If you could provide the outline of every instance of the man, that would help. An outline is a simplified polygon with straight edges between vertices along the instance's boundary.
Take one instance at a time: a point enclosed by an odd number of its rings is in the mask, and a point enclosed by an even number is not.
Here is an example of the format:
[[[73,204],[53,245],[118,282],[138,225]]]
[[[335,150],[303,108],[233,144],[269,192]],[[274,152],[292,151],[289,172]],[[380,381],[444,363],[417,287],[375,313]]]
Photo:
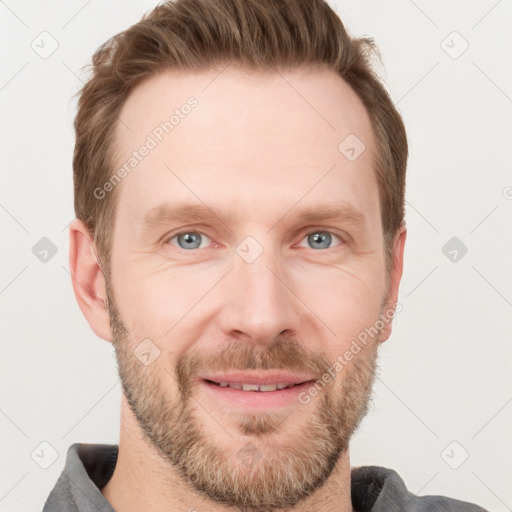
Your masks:
[[[81,91],[75,124],[76,140],[74,159],[76,219],[70,227],[70,263],[77,302],[95,333],[115,346],[123,392],[119,446],[75,444],[69,448],[65,469],[43,510],[162,511],[304,510],[309,511],[482,511],[480,507],[450,498],[413,496],[395,471],[377,466],[350,469],[349,440],[367,411],[380,343],[388,339],[397,302],[405,242],[404,199],[407,142],[402,120],[370,67],[371,40],[350,39],[337,15],[321,0],[180,0],[158,6],[137,24],[105,43],[93,57],[93,75]]]

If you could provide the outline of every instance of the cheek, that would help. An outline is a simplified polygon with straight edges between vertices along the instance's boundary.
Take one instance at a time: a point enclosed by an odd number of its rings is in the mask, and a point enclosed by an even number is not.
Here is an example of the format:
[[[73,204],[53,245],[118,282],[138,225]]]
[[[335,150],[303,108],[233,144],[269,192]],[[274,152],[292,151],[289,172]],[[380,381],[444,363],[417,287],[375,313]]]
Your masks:
[[[215,266],[178,266],[166,264],[149,268],[139,264],[128,266],[125,272],[119,273],[118,286],[115,293],[119,311],[128,330],[137,338],[152,338],[156,340],[173,337],[173,334],[182,331],[185,325],[188,329],[194,319],[194,311],[208,309],[208,293],[219,281],[226,269]],[[195,322],[199,321],[196,315]]]
[[[139,263],[125,266],[125,272],[119,272],[115,284],[116,301],[122,320],[135,339],[154,339],[166,344],[172,343],[173,352],[179,353],[187,349],[221,310],[229,304],[235,290],[229,288],[228,281],[221,281],[231,265],[219,261],[203,265],[179,265],[166,263],[148,268]],[[374,325],[379,315],[384,285],[383,270],[374,257],[344,265],[324,264],[306,261],[283,262],[278,273],[294,293],[283,293],[282,299],[291,301],[300,313],[301,324],[289,326],[301,336],[313,337],[312,345],[326,349],[327,340],[333,338],[336,352],[340,351],[365,329]]]
[[[298,271],[293,271],[296,276],[294,289],[296,293],[314,314],[328,327],[335,339],[336,349],[340,349],[346,346],[364,330],[373,326],[379,317],[385,284],[383,270],[379,264],[367,262],[359,268],[355,266],[333,266],[329,268],[311,265]]]

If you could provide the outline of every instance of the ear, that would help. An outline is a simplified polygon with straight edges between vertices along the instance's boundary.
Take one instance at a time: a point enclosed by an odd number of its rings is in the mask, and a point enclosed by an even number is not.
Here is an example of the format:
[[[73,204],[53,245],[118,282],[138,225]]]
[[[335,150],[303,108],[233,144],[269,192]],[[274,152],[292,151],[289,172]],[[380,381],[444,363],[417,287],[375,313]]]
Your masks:
[[[102,339],[111,342],[112,336],[108,311],[106,306],[107,300],[104,275],[97,259],[95,245],[88,230],[82,221],[75,219],[71,224],[69,229],[70,243],[69,261],[73,288],[79,306],[86,319],[94,332]]]
[[[385,304],[383,312],[385,316],[383,320],[385,324],[381,331],[379,340],[381,344],[390,337],[392,329],[392,322],[393,318],[389,312],[393,310],[398,300],[398,295],[399,287],[403,272],[403,260],[404,250],[407,232],[404,220],[396,233],[393,241],[392,264],[389,277],[388,295]],[[397,311],[400,311],[400,306],[397,306]]]

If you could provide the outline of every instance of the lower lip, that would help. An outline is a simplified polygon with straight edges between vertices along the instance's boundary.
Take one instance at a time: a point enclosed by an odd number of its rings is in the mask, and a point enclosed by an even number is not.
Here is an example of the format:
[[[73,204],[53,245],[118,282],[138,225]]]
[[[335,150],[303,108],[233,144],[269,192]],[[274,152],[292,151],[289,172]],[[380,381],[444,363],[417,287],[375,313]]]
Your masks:
[[[251,409],[258,409],[262,410],[270,408],[275,408],[289,406],[299,403],[299,395],[304,392],[312,385],[312,381],[306,382],[292,387],[279,390],[263,392],[259,391],[244,391],[228,387],[224,387],[202,380],[200,383],[201,389],[215,400],[221,400],[239,407]]]

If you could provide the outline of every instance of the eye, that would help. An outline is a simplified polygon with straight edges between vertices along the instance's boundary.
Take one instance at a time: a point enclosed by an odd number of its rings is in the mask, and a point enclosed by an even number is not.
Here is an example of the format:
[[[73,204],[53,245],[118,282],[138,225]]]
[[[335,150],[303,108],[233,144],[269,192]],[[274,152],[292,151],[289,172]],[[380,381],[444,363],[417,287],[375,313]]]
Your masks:
[[[326,249],[341,245],[343,241],[340,236],[328,231],[316,230],[308,233],[304,238],[312,249]],[[339,240],[339,243],[334,246],[331,245],[333,237]]]
[[[171,243],[172,245],[176,245],[173,240],[177,241],[177,245],[182,249],[192,249],[205,248],[201,247],[202,241],[206,240],[211,242],[210,238],[203,234],[198,232],[189,231],[179,233],[168,239],[168,243]]]
[[[206,248],[211,240],[208,236],[202,233],[194,231],[184,231],[173,236],[166,241],[166,242],[185,250]],[[328,231],[318,230],[308,232],[303,239],[307,242],[310,248],[317,249],[327,249],[341,245],[343,241],[340,236]],[[332,245],[333,241],[333,237],[339,241],[336,245]]]

